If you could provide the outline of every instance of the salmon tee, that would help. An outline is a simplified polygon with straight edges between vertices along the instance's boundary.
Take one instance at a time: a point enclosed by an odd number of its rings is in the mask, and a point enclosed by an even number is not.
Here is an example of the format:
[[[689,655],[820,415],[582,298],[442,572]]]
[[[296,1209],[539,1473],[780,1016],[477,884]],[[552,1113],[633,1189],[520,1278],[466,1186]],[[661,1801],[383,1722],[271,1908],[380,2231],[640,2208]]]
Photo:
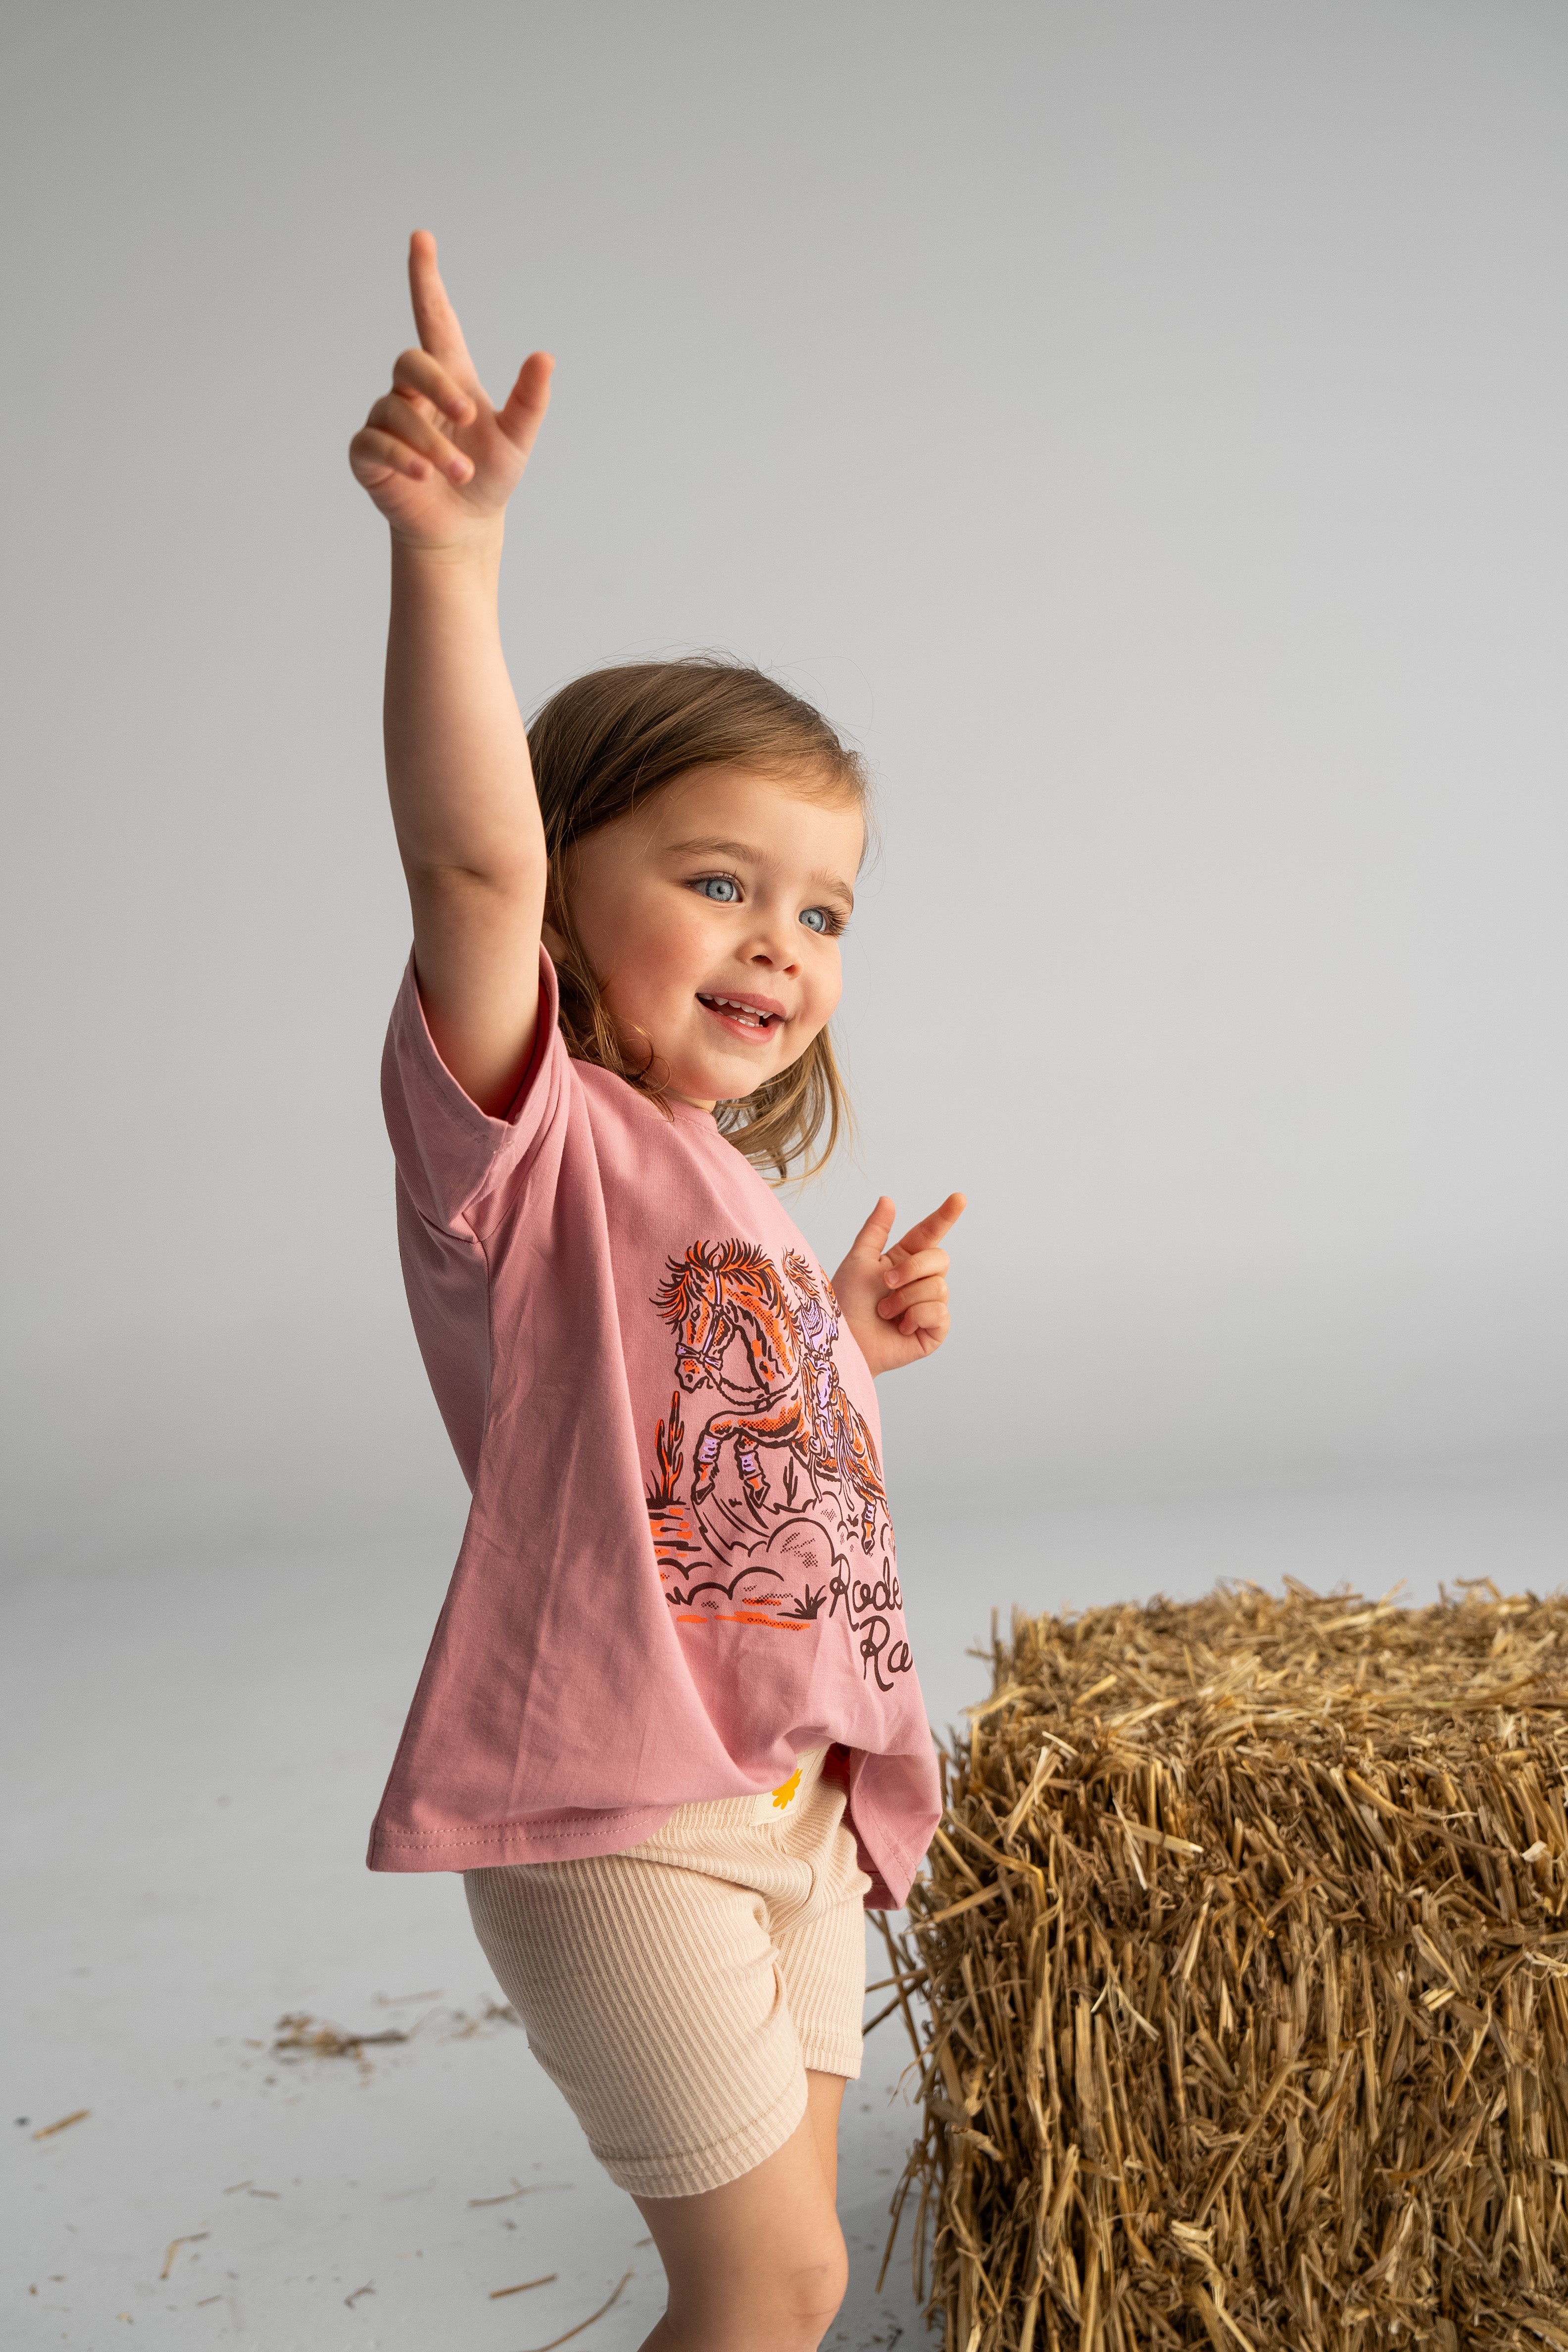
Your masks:
[[[905,1628],[872,1379],[821,1267],[773,1192],[703,1111],[677,1101],[669,1116],[616,1076],[569,1058],[558,1025],[554,971],[542,950],[539,1041],[518,1097],[503,1119],[481,1113],[445,1068],[429,1035],[410,963],[394,1009],[382,1070],[407,1297],[426,1370],[472,1496],[465,1536],[370,1842],[373,1869],[448,1870],[616,1852],[654,1833],[678,1804],[767,1790],[785,1780],[800,1754],[829,1746],[875,1907],[901,1905],[941,1812],[935,1754]]]

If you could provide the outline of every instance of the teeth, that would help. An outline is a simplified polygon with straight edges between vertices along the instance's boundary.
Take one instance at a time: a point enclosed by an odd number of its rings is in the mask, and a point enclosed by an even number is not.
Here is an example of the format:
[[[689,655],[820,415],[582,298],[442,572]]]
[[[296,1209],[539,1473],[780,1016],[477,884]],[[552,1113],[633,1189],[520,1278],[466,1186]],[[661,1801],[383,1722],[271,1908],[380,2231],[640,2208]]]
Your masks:
[[[704,1000],[716,1008],[721,1008],[730,1012],[737,1017],[759,1026],[764,1026],[773,1016],[762,1013],[755,1008],[721,996],[710,995]]]

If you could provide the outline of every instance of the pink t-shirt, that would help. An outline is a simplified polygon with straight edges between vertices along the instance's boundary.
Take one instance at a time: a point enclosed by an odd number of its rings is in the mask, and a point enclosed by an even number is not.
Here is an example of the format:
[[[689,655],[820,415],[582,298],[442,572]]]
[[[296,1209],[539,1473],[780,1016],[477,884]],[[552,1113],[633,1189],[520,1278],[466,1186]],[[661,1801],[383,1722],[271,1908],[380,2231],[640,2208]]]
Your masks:
[[[612,1074],[569,1058],[558,1026],[554,971],[542,951],[539,1045],[508,1117],[482,1114],[447,1071],[431,1042],[410,964],[391,1017],[383,1093],[396,1165],[400,1244],[411,1312],[435,1396],[473,1495],[465,1537],[370,1842],[373,1869],[447,1870],[615,1852],[654,1833],[677,1804],[770,1790],[788,1777],[798,1754],[830,1744],[876,1907],[901,1905],[941,1811],[934,1749],[907,1638],[883,1481],[875,1384],[816,1257],[763,1180],[700,1110],[675,1102],[671,1118]]]

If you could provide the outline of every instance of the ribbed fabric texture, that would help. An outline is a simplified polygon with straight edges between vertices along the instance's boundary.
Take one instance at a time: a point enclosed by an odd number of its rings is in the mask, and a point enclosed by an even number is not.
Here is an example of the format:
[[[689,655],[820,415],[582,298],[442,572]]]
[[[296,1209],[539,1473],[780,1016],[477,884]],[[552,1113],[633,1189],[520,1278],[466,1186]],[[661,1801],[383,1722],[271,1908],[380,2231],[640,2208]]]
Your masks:
[[[858,1867],[842,1787],[822,1779],[820,1749],[775,1793],[681,1806],[650,1839],[622,1853],[468,1871],[465,1880],[475,1928],[498,1980],[522,2020],[532,2053],[566,2097],[599,2161],[616,2182],[639,2197],[695,2195],[742,2176],[784,2143],[805,2112],[806,2069],[858,2076],[865,1981],[864,1896],[872,1884]]]

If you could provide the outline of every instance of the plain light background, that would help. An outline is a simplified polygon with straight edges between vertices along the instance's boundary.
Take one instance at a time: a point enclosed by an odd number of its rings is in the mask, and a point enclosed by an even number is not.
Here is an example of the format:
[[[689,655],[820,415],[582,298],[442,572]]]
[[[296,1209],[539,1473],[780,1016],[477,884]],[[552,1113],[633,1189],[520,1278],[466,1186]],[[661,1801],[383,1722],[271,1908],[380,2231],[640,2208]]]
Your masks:
[[[531,345],[558,353],[556,401],[513,520],[505,583],[506,638],[524,707],[585,666],[666,648],[723,646],[784,674],[854,733],[880,778],[883,848],[854,931],[841,1029],[862,1124],[859,1154],[799,1211],[830,1265],[881,1186],[911,1215],[962,1184],[957,1333],[941,1361],[894,1384],[883,1408],[904,1507],[982,1516],[1118,1493],[1553,1475],[1568,1433],[1564,618],[1568,21],[1554,5],[812,5],[87,6],[13,6],[5,50],[8,908],[7,1364],[23,1558],[395,1523],[449,1528],[462,1500],[409,1339],[396,1270],[375,1061],[408,930],[378,765],[384,533],[346,472],[343,446],[409,333],[402,260],[408,228],[431,226],[482,373],[498,394]]]
[[[637,2274],[585,2344],[631,2352],[660,2307],[658,2263],[510,2029],[447,2043],[440,2018],[375,2072],[276,2069],[266,2048],[286,2010],[374,2028],[418,1988],[478,2014],[484,1972],[453,1881],[370,1876],[362,1844],[460,1534],[464,1500],[401,1298],[376,1063],[409,929],[380,775],[384,532],[346,471],[345,446],[407,340],[406,234],[428,225],[490,390],[537,344],[558,354],[556,398],[510,534],[503,626],[522,703],[603,661],[720,646],[785,676],[853,733],[879,777],[881,849],[850,939],[841,1035],[862,1123],[858,1152],[796,1210],[830,1266],[883,1187],[910,1219],[960,1185],[955,1336],[936,1361],[884,1383],[883,1412],[915,1653],[937,1728],[987,1685],[971,1645],[991,1612],[1200,1591],[1218,1573],[1434,1590],[1466,1574],[1551,1587],[1568,1559],[1568,815],[1563,628],[1568,594],[1568,16],[1556,0],[973,0],[239,5],[12,0],[0,32],[4,307],[6,1150],[0,1418],[5,1439],[6,2084],[5,2330],[26,2345],[260,2341],[283,2352],[545,2341]],[[887,2197],[911,2128],[885,2026],[847,2116],[842,2208],[855,2267],[836,2347],[920,2339],[902,2272],[874,2287]],[[472,2206],[516,2175],[574,2184],[526,2208]],[[492,2305],[489,2289],[549,2268],[557,2285]]]

